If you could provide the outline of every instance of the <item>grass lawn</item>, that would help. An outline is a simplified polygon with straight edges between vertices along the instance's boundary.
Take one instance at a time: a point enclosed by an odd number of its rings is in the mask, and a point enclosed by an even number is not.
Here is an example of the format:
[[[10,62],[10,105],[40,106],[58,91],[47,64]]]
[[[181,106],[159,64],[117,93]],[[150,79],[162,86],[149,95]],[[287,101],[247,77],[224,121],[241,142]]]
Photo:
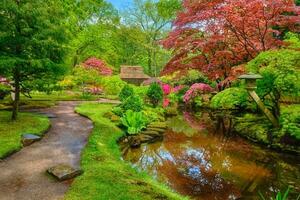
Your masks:
[[[21,135],[24,133],[32,133],[38,135],[42,135],[49,127],[50,123],[47,117],[35,114],[27,113],[19,113],[19,118],[17,121],[13,122],[10,120],[11,112],[5,111],[0,111],[0,158],[3,158],[13,152],[18,150],[22,147],[21,140]]]
[[[26,96],[21,95],[20,105],[21,109],[41,108],[45,108],[53,106],[58,102],[56,101],[94,101],[100,98],[110,99],[113,100],[117,100],[119,96],[113,95],[96,95],[82,96],[82,92],[63,91],[59,91],[57,92],[52,92],[51,94],[47,94],[43,92],[32,92],[31,95],[32,98],[24,97]],[[12,109],[10,96],[7,96],[4,100],[0,100],[0,110],[8,110]]]
[[[186,199],[171,191],[165,186],[152,179],[149,175],[139,172],[130,166],[130,164],[121,160],[121,153],[116,142],[118,138],[122,136],[123,132],[118,128],[109,120],[103,117],[105,113],[111,110],[112,105],[90,103],[86,103],[76,108],[77,112],[90,118],[94,123],[94,130],[90,137],[87,145],[82,154],[81,165],[84,171],[84,174],[77,178],[75,180],[65,197],[66,200],[120,200],[141,200],[164,199]]]

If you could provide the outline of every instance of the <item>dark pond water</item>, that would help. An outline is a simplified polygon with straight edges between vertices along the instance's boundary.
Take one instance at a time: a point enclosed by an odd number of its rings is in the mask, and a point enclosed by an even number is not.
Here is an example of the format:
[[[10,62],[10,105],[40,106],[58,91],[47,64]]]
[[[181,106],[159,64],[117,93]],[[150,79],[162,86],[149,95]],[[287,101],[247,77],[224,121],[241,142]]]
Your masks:
[[[165,132],[163,141],[150,144],[145,144],[136,149],[129,149],[124,155],[124,159],[131,162],[138,169],[146,171],[160,181],[170,186],[173,190],[196,199],[210,200],[245,199],[258,199],[258,191],[267,196],[273,196],[277,191],[286,189],[288,185],[294,187],[290,197],[296,196],[300,191],[300,158],[296,156],[281,154],[261,148],[231,133],[229,128],[231,125],[230,120],[223,118],[218,118],[207,112],[198,113],[197,115],[186,112],[181,115],[169,119],[168,124],[170,128]]]

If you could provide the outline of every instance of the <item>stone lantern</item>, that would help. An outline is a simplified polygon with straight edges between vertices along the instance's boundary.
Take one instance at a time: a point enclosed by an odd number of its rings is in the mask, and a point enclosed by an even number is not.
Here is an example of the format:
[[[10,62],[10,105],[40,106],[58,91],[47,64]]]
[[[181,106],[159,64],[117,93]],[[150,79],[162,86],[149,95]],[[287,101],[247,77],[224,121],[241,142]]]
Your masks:
[[[274,127],[278,128],[279,126],[278,120],[276,118],[272,113],[271,111],[266,108],[264,104],[256,93],[255,90],[257,88],[256,84],[256,80],[258,79],[262,79],[263,78],[262,76],[258,74],[254,74],[250,73],[251,74],[245,74],[240,76],[239,79],[245,80],[246,84],[246,88],[249,94],[256,103],[260,109],[270,121],[273,125]]]
[[[257,79],[261,79],[264,77],[260,76],[262,75],[256,74],[248,73],[250,74],[245,74],[240,76],[239,79],[245,80],[246,82],[246,89],[250,90],[254,90],[258,87],[256,85],[256,81]]]

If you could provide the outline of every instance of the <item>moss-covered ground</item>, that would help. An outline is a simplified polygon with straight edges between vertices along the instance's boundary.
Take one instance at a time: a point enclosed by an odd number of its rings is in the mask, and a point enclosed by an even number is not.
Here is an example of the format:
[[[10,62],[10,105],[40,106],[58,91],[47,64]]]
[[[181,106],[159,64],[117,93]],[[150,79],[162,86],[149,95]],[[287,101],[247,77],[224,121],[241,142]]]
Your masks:
[[[21,139],[21,135],[25,133],[30,133],[38,135],[42,135],[49,127],[50,123],[48,118],[40,115],[28,113],[19,113],[19,117],[17,121],[11,121],[11,112],[5,111],[0,111],[0,159],[5,157],[13,152],[17,151],[22,148]]]

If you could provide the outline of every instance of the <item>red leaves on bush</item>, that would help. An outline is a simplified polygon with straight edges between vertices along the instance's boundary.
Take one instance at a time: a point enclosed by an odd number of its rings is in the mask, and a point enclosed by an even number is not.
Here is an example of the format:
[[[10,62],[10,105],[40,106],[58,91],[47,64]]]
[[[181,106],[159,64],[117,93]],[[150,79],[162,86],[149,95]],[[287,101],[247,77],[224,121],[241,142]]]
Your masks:
[[[197,69],[201,71],[212,79],[225,79],[232,75],[231,68],[238,65],[245,63],[257,56],[260,52],[279,47],[282,43],[281,39],[283,31],[299,29],[300,22],[299,13],[299,8],[295,5],[294,0],[196,0],[183,0],[183,11],[179,13],[174,24],[174,29],[162,43],[167,48],[174,49],[174,56],[164,68],[162,75],[174,72],[178,70]]]
[[[87,59],[83,64],[84,67],[92,69],[96,69],[101,75],[107,76],[111,76],[113,74],[113,70],[103,61],[94,57],[90,57],[92,58]]]

